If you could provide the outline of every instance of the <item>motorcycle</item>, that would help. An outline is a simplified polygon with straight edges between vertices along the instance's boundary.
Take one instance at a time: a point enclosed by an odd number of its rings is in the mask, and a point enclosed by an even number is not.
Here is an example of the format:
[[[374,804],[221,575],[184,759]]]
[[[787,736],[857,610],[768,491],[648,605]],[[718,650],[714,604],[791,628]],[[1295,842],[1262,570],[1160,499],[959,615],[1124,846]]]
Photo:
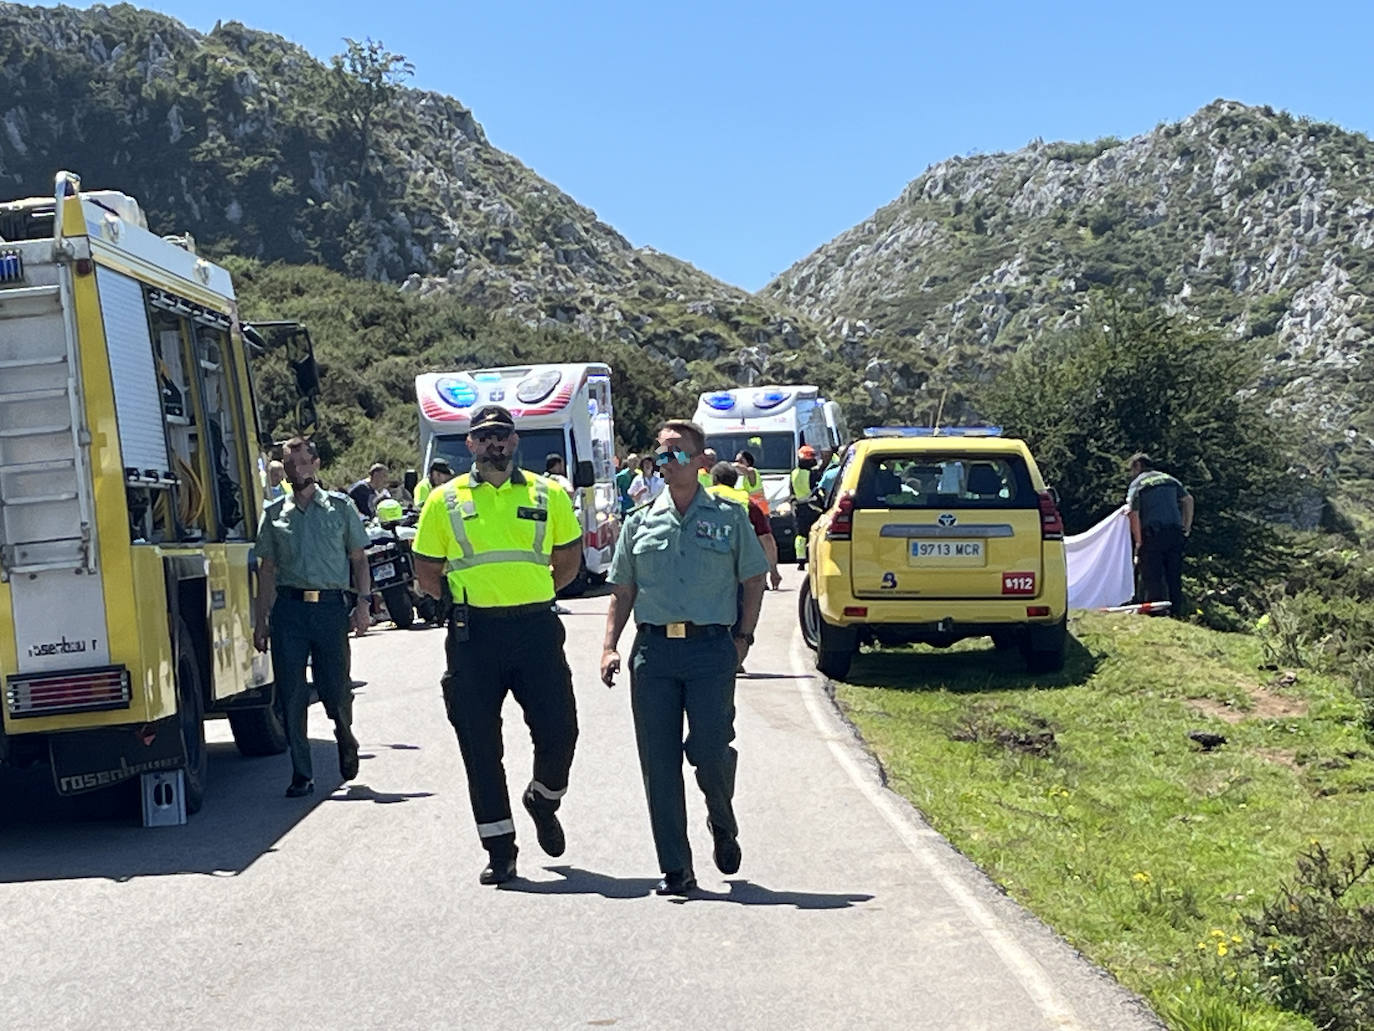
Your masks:
[[[414,570],[411,549],[417,532],[414,523],[416,517],[413,513],[401,519],[375,519],[368,522],[365,527],[370,543],[365,549],[374,592],[379,593],[388,613],[398,629],[410,629],[415,622],[418,595],[414,590]]]

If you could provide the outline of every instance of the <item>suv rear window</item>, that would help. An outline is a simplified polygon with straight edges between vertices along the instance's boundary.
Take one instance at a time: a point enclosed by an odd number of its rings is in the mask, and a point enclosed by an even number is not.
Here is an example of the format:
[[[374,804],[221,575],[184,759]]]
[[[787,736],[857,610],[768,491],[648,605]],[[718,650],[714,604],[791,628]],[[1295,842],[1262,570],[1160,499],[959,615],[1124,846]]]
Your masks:
[[[898,454],[888,453],[870,455],[866,460],[854,493],[854,507],[860,509],[1029,509],[1038,507],[1039,501],[1024,460],[1018,455],[932,453]]]

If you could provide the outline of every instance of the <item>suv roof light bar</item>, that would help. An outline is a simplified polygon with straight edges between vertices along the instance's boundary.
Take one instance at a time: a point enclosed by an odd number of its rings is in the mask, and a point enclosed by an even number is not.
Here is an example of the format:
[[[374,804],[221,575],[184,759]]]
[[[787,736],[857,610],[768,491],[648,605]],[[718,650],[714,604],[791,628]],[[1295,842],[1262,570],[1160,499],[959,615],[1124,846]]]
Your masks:
[[[976,437],[1001,437],[1003,427],[990,425],[974,425],[969,426],[914,427],[902,426],[888,426],[868,427],[863,430],[865,438],[955,436]]]

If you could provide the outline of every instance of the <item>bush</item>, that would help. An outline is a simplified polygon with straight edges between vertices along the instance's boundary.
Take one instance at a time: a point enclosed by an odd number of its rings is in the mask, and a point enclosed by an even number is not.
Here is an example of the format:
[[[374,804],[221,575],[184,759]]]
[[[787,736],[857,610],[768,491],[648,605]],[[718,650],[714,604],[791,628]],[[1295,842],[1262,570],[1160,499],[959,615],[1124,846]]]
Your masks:
[[[1244,918],[1252,936],[1250,948],[1263,976],[1265,990],[1278,1005],[1305,1015],[1325,1031],[1358,1031],[1374,1027],[1374,906],[1352,902],[1351,895],[1374,868],[1374,846],[1364,846],[1361,851],[1335,860],[1318,842],[1298,858],[1297,876],[1291,885],[1284,885],[1259,914]]]
[[[1257,628],[1260,642],[1269,663],[1276,666],[1302,666],[1317,670],[1350,674],[1365,656],[1374,654],[1374,611],[1363,601],[1349,596],[1305,590],[1290,596],[1274,596]]]

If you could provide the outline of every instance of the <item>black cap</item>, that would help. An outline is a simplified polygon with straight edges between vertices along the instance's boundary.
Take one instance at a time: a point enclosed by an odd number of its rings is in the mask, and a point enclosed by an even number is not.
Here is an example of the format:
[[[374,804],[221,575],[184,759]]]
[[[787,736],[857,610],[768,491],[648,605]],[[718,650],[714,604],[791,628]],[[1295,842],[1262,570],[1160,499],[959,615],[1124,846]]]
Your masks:
[[[509,410],[499,405],[486,405],[474,412],[468,432],[475,432],[481,430],[495,428],[502,428],[513,431],[515,427],[514,419]]]
[[[449,462],[443,458],[435,458],[429,463],[428,472],[440,472],[447,475],[453,475],[452,468]]]

